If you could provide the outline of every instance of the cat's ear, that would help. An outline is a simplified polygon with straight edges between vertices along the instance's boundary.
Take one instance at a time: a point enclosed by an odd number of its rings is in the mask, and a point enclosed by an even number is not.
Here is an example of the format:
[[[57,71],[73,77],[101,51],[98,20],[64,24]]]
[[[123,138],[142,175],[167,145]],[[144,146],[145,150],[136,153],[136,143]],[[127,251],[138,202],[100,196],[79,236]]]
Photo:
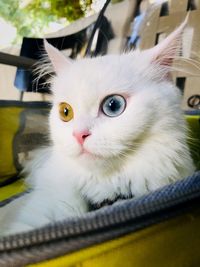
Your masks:
[[[175,57],[178,56],[180,51],[181,51],[182,45],[182,35],[188,21],[188,16],[187,16],[182,24],[170,34],[162,41],[154,47],[148,50],[147,51],[148,54],[152,63],[155,63],[162,66],[170,67],[172,64]]]
[[[72,64],[73,60],[64,56],[60,51],[50,44],[45,40],[44,41],[44,47],[51,62],[53,66],[55,72],[58,73],[61,69],[62,71],[63,67],[68,65],[70,66]]]

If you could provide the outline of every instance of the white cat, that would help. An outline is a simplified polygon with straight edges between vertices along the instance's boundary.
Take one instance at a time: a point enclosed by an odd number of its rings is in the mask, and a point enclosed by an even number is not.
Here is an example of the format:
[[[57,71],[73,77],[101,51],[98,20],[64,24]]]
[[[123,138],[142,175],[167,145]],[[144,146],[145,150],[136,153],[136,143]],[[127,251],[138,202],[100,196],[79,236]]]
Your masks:
[[[28,173],[27,182],[33,191],[29,193],[0,209],[1,214],[0,227],[1,235],[23,231],[36,228],[52,222],[83,214],[88,210],[87,201],[98,204],[106,200],[114,200],[118,196],[130,196],[137,197],[177,180],[186,177],[194,172],[194,167],[186,141],[187,129],[180,106],[181,98],[179,91],[170,81],[169,72],[185,23],[168,36],[164,41],[153,48],[145,51],[135,51],[125,54],[82,59],[75,61],[66,58],[56,49],[46,42],[45,47],[56,73],[52,81],[53,103],[49,121],[52,146],[41,151],[27,167]]]

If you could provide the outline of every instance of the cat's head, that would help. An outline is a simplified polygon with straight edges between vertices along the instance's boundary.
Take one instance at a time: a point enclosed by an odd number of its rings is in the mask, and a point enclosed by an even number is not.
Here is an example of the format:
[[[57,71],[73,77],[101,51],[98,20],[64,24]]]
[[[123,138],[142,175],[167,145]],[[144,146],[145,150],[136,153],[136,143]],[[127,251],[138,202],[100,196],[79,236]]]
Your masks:
[[[172,33],[162,42],[153,48],[145,51],[134,51],[126,54],[118,55],[111,55],[94,58],[87,58],[74,61],[70,59],[65,58],[63,54],[46,42],[45,47],[54,68],[56,75],[52,81],[53,105],[50,117],[50,128],[51,136],[55,146],[63,155],[68,156],[77,161],[88,163],[87,166],[93,165],[95,161],[108,162],[113,161],[119,162],[119,159],[126,159],[130,153],[133,154],[137,150],[138,146],[142,145],[148,137],[154,134],[158,129],[157,127],[160,122],[161,130],[165,130],[163,119],[165,115],[173,113],[173,109],[179,105],[180,99],[178,91],[169,80],[169,69],[176,52],[177,46],[182,32],[185,25],[183,23],[179,28]]]

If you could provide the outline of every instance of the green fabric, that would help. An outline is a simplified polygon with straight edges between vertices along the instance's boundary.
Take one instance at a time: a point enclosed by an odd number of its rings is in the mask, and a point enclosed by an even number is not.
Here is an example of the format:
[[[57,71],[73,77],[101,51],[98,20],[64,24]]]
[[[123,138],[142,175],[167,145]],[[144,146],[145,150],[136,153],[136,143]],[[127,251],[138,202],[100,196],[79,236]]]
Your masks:
[[[33,102],[4,101],[0,101],[0,201],[8,199],[19,194],[27,189],[22,179],[16,179],[22,167],[23,160],[27,158],[29,154],[29,152],[38,147],[47,143],[49,103]]]
[[[16,175],[17,171],[15,165],[13,156],[13,141],[16,134],[19,128],[20,122],[20,118],[21,108],[15,107],[12,108],[8,107],[2,107],[4,108],[0,108],[0,181],[5,178],[8,177]]]
[[[188,142],[188,143],[190,147],[191,153],[198,170],[200,170],[200,115],[186,115],[186,118],[189,125]]]
[[[129,235],[100,244],[56,258],[36,264],[27,265],[31,267],[106,267],[104,266],[113,267],[200,267],[200,255],[199,251],[200,245],[200,208],[196,209],[175,218],[146,228],[142,230],[131,233]]]

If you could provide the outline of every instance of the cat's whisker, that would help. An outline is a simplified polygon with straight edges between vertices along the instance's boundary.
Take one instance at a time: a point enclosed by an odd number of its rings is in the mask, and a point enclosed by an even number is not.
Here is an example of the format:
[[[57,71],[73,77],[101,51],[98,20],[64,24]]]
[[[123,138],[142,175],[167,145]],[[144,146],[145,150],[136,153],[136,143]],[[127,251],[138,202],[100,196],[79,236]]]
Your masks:
[[[51,82],[54,77],[53,73],[54,73],[52,66],[46,54],[44,54],[42,58],[38,60],[38,62],[34,64],[33,69],[33,74],[35,77],[33,81],[36,85],[36,92],[40,81],[43,78],[45,78],[46,81],[44,83],[40,83],[42,85],[46,85],[51,84]]]
[[[200,71],[200,62],[199,62],[195,60],[182,57],[179,59],[182,59],[180,60],[188,63],[192,66],[193,66],[198,70]],[[181,70],[184,71],[184,70],[185,69]],[[181,67],[181,62],[180,65]]]
[[[76,213],[76,211],[75,207],[71,204],[67,203],[69,202],[64,201],[60,201],[62,204],[63,205],[66,207],[68,208],[66,209],[71,209],[71,211],[75,211]]]

